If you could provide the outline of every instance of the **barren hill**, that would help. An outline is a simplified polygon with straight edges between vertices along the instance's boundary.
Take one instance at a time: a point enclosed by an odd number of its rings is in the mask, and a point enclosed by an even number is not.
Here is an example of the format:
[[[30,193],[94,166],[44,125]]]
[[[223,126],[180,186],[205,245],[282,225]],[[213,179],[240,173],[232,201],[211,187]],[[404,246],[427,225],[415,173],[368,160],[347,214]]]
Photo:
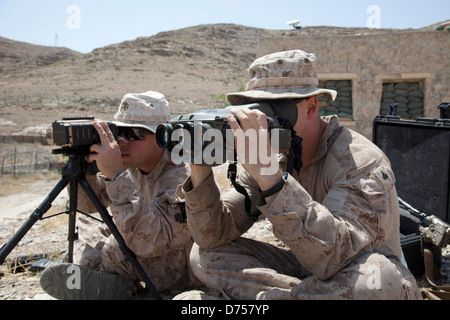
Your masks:
[[[52,64],[65,59],[79,55],[81,53],[65,48],[52,47],[28,44],[28,43],[10,40],[6,38],[0,37],[0,73],[14,73],[18,69],[25,70]]]
[[[299,36],[298,30],[267,30],[230,24],[218,24],[214,25],[201,25],[168,32],[163,32],[151,37],[143,37],[96,49],[86,55],[63,48],[37,46],[0,38],[0,135],[20,131],[26,127],[48,124],[64,116],[93,115],[104,119],[111,118],[124,94],[128,92],[141,92],[152,90],[164,93],[168,99],[173,115],[184,113],[203,108],[220,107],[222,102],[217,96],[241,89],[247,80],[247,68],[255,58],[258,40],[267,37],[290,37]],[[391,32],[402,32],[406,30],[382,30],[359,28],[310,27],[301,29],[301,36],[344,35]]]

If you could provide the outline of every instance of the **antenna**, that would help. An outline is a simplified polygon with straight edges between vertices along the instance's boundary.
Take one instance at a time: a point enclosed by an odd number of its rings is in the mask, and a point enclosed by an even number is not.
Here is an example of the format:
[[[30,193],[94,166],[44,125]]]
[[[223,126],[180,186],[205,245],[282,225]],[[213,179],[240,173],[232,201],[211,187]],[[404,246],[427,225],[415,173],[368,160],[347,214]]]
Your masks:
[[[59,45],[58,40],[58,36],[56,32],[54,40],[54,47],[58,47]]]
[[[298,30],[302,28],[303,27],[299,26],[300,20],[294,20],[292,21],[288,21],[287,24],[288,25],[292,26],[293,28],[298,29]]]

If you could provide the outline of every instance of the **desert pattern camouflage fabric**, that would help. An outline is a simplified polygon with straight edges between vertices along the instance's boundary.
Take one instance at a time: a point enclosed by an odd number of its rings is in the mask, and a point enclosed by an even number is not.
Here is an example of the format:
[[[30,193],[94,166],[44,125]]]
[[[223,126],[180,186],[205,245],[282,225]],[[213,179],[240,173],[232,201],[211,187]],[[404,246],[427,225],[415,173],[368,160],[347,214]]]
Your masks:
[[[274,234],[287,245],[283,248],[240,237],[253,223],[244,211],[244,197],[233,189],[221,196],[212,175],[193,190],[189,178],[178,190],[178,194],[185,198],[190,230],[195,242],[191,255],[191,265],[197,277],[209,287],[224,292],[229,296],[244,299],[422,299],[414,278],[402,262],[399,229],[399,211],[394,176],[387,158],[377,147],[361,135],[341,126],[337,117],[330,117],[318,151],[311,164],[290,175],[283,188],[270,203],[264,203],[260,196],[257,184],[244,170],[237,182],[245,187],[252,201],[252,211],[258,210],[272,223]],[[285,155],[280,155],[280,166],[285,170],[287,159]]]
[[[148,174],[144,175],[137,169],[127,170],[114,181],[106,181],[104,176],[100,172],[95,176],[88,176],[88,180],[100,200],[109,210],[114,222],[129,248],[136,254],[139,262],[155,286],[157,290],[175,289],[180,290],[194,286],[197,281],[189,267],[189,253],[193,243],[186,223],[182,221],[181,211],[178,204],[181,200],[175,193],[176,187],[185,180],[189,173],[189,167],[182,165],[176,166],[164,155],[154,169]],[[138,280],[139,276],[130,262],[126,261],[115,239],[106,226],[82,215],[77,221],[79,240],[75,242],[74,263],[89,267],[94,270],[113,272]],[[78,199],[78,209],[89,214],[97,211],[89,200],[84,191],[80,189]]]

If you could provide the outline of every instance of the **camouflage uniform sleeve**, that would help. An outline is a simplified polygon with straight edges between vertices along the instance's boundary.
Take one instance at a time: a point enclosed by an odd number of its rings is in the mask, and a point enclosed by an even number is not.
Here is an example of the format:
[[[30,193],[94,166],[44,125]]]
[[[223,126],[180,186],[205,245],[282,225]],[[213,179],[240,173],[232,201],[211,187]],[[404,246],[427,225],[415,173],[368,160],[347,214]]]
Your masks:
[[[106,191],[105,178],[100,172],[96,175],[86,175],[86,179],[89,184],[100,201],[105,207],[108,207],[110,203],[109,198]],[[81,186],[78,186],[77,201],[77,209],[84,213],[93,213],[97,212],[97,210],[90,200],[86,193]]]
[[[231,242],[243,234],[253,225],[253,221],[250,219],[245,211],[244,205],[245,197],[232,188],[221,196],[219,188],[214,179],[214,175],[212,174],[193,190],[189,178],[185,183],[179,187],[179,193],[185,198],[188,223],[194,241],[202,248],[213,248]],[[244,175],[238,179],[238,183],[246,187],[248,193],[252,201],[252,212],[257,210],[256,205],[258,194],[256,189],[247,183],[248,175]]]
[[[187,175],[184,167],[180,167],[173,170],[169,170],[159,177],[158,186],[151,202],[144,201],[144,197],[139,182],[128,169],[120,177],[113,181],[106,182],[106,189],[111,201],[110,209],[115,223],[129,248],[139,256],[145,258],[149,258],[166,254],[170,251],[186,246],[191,240],[187,224],[177,221],[180,208],[177,203],[181,201],[175,194],[176,186],[183,181]]]
[[[341,269],[360,253],[373,250],[374,247],[384,242],[392,229],[392,214],[388,209],[391,202],[395,200],[392,193],[394,182],[393,174],[389,167],[376,162],[348,173],[342,172],[335,173],[335,181],[322,203],[315,202],[300,183],[290,176],[283,188],[271,202],[258,207],[274,226],[274,232],[276,236],[287,244],[300,263],[321,280],[328,279]]]

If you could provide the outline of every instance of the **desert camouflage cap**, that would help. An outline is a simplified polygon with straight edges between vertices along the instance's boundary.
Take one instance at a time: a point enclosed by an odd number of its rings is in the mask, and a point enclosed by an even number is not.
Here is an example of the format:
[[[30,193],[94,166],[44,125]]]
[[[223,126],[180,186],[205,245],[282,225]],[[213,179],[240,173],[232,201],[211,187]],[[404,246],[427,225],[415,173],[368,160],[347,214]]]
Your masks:
[[[155,132],[158,125],[166,122],[170,120],[169,105],[164,95],[158,92],[152,91],[148,91],[144,93],[128,93],[123,97],[118,110],[114,117],[114,122],[117,126],[126,127],[138,127],[150,130],[150,131]]]
[[[337,95],[336,91],[317,87],[319,84],[316,68],[316,55],[300,50],[293,50],[274,53],[262,57],[255,60],[249,68],[250,81],[247,83],[245,92],[230,93],[227,96],[228,101],[233,105],[243,104],[256,101],[276,99],[291,99],[304,98],[313,96],[326,95],[330,100],[334,100]]]

